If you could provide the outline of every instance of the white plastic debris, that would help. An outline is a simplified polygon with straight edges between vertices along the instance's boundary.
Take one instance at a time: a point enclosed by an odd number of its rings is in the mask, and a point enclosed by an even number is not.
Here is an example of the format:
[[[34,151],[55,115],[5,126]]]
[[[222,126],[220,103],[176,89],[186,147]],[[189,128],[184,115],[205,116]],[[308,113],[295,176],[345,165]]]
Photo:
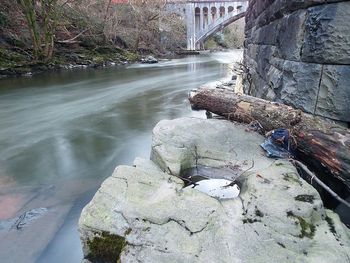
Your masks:
[[[227,180],[223,179],[211,179],[207,180],[203,180],[196,183],[194,187],[193,186],[189,186],[199,191],[207,194],[215,198],[222,199],[230,199],[235,198],[239,195],[240,191],[240,189],[237,184],[232,185],[232,181]]]

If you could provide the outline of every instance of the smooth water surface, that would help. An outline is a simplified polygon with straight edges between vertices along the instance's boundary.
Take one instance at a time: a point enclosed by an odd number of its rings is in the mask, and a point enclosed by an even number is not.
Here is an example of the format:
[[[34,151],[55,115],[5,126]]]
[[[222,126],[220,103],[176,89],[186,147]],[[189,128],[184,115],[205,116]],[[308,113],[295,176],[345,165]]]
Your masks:
[[[44,74],[31,77],[4,79],[0,80],[0,262],[81,262],[82,254],[77,225],[81,210],[92,197],[103,180],[111,174],[118,164],[131,164],[136,156],[149,158],[152,128],[159,120],[203,114],[191,112],[187,97],[188,91],[205,83],[230,76],[233,62],[241,59],[242,51],[231,51],[164,61],[155,65],[135,65],[103,69],[86,69]],[[31,220],[28,215],[36,215]]]

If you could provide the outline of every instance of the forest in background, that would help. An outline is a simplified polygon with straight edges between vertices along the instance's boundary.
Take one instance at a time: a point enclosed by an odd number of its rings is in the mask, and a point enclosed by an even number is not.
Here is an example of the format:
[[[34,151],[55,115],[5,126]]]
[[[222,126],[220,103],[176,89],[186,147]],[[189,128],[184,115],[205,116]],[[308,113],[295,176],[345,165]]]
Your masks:
[[[222,31],[215,34],[211,37],[205,42],[205,49],[211,49],[209,50],[216,49],[225,48],[229,49],[236,48],[243,48],[244,46],[245,32],[244,34],[245,22],[245,18],[241,18],[225,28]]]
[[[0,11],[0,67],[2,71],[27,71],[34,66],[39,70],[43,67],[62,65],[69,63],[84,65],[99,65],[107,62],[120,63],[127,61],[134,61],[138,59],[138,54],[149,53],[160,55],[169,50],[180,48],[185,38],[185,27],[182,20],[176,15],[166,14],[164,0],[155,0],[147,3],[141,0],[131,0],[127,4],[117,5],[110,0],[1,0]],[[170,29],[167,33],[161,31],[160,22]],[[167,38],[166,45],[160,43],[163,35]]]
[[[140,55],[151,54],[158,56],[169,56],[171,51],[186,48],[186,28],[183,20],[178,14],[169,14],[166,10],[166,0],[160,0],[145,1],[141,0],[130,0],[123,4],[115,4],[113,0],[0,0],[0,75],[14,75],[37,71],[44,71],[48,69],[73,65],[99,66],[114,63],[120,64],[138,60]],[[229,28],[210,39],[207,46],[209,49],[238,47],[243,45],[243,26],[239,38],[237,34],[233,34]]]

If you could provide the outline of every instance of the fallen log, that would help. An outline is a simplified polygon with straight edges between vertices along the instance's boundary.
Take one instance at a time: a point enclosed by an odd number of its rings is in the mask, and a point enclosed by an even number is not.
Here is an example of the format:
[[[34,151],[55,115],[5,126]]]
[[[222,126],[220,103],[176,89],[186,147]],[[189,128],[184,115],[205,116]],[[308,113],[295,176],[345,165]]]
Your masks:
[[[279,128],[288,128],[295,143],[297,154],[311,166],[321,166],[324,171],[338,179],[350,189],[350,130],[335,123],[279,103],[272,102],[246,95],[238,94],[228,90],[202,88],[190,93],[189,98],[192,108],[198,110],[206,110],[226,118],[230,120],[249,124],[254,121],[258,121],[259,123],[266,132]]]

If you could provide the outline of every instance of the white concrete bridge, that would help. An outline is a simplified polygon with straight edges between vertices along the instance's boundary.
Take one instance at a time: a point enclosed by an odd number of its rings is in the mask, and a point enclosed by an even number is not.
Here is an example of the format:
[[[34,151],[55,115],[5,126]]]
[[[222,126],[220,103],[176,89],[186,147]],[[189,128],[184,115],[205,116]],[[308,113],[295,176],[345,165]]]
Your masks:
[[[165,2],[168,12],[176,13],[184,18],[186,22],[187,32],[187,50],[194,50],[202,48],[205,40],[216,32],[221,30],[225,27],[244,16],[249,4],[249,0],[161,0]],[[118,4],[126,4],[131,0],[112,0],[113,3]]]
[[[248,0],[191,0],[186,2],[186,13],[187,39],[187,50],[194,50],[202,48],[204,41],[209,37],[218,31],[244,16],[249,4]]]

